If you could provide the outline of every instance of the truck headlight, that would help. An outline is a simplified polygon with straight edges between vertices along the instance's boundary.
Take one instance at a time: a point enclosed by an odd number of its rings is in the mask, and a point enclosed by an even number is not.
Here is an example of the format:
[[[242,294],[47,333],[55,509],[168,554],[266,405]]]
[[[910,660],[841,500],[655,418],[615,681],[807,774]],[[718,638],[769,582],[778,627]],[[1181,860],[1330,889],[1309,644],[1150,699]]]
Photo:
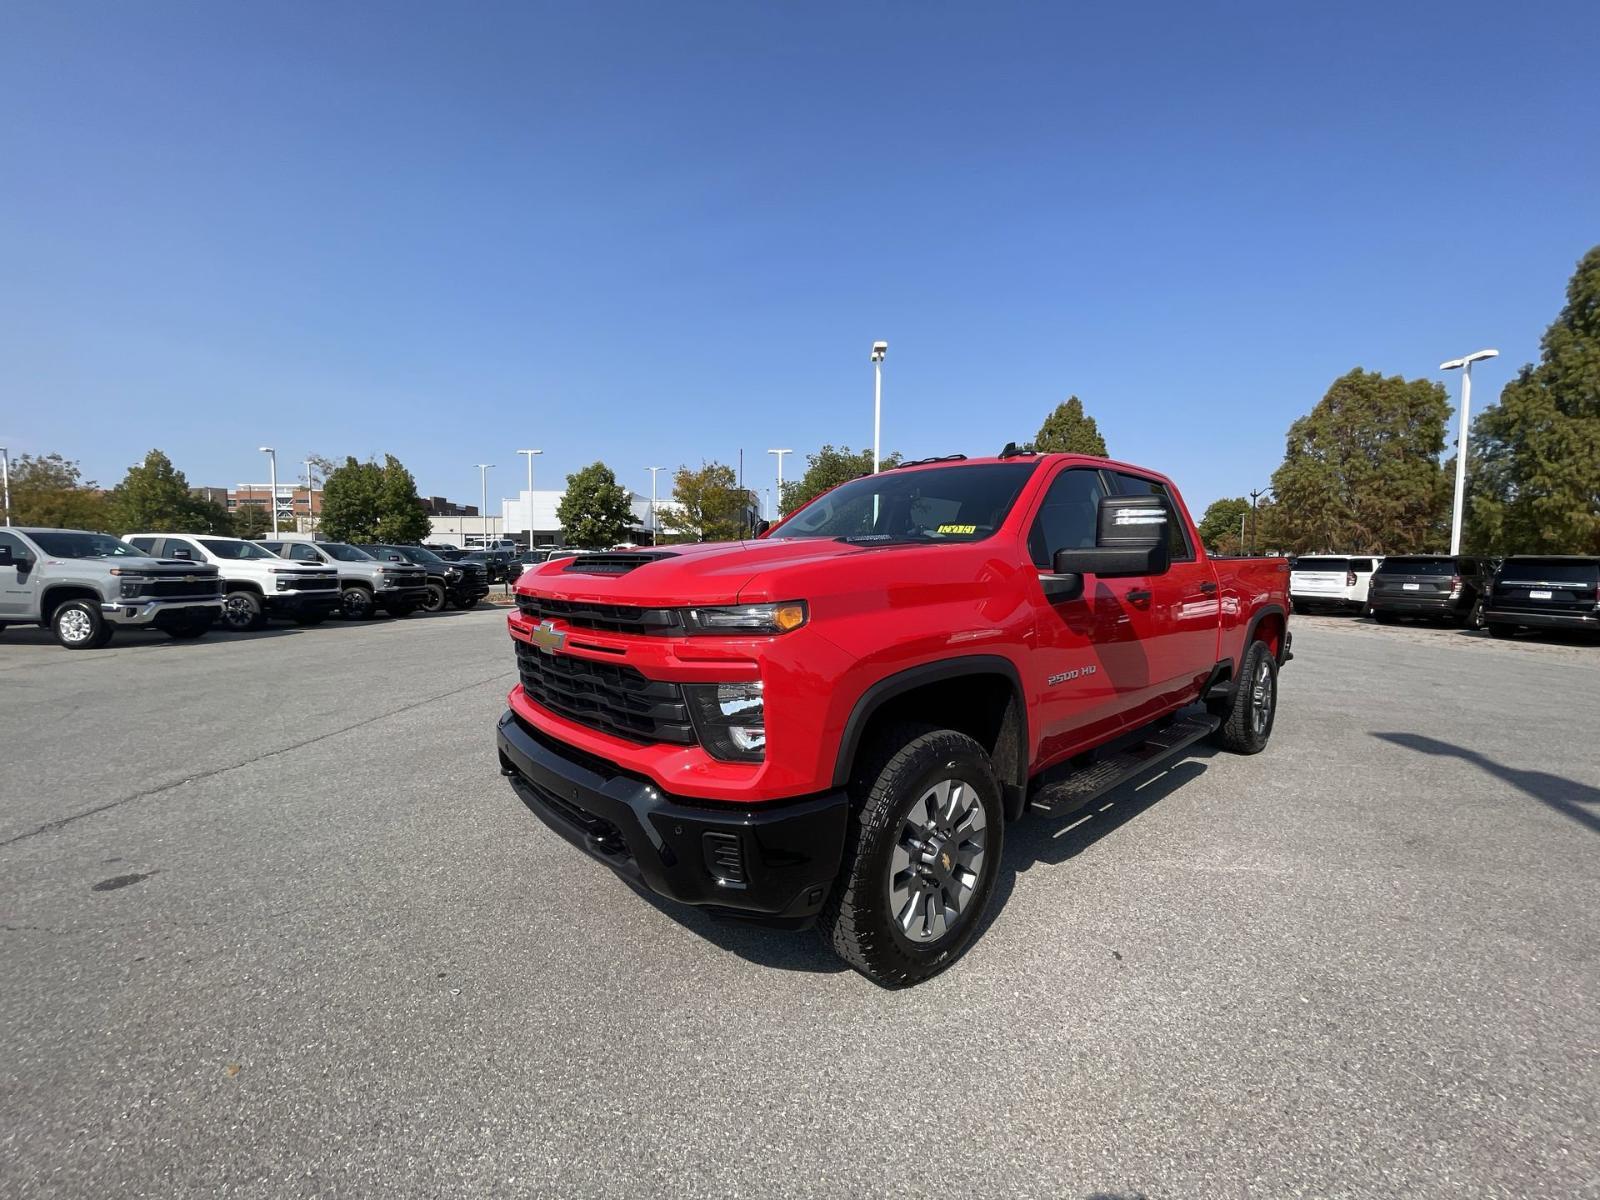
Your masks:
[[[727,761],[759,761],[763,759],[766,741],[764,722],[764,686],[761,681],[739,683],[687,684],[683,687],[702,746],[714,757]]]
[[[462,576],[462,570],[452,567],[445,569],[444,576],[447,580],[454,581],[458,581]]]
[[[691,630],[712,633],[783,633],[798,628],[806,622],[808,615],[806,605],[799,601],[718,607],[693,608],[686,611],[686,623]]]

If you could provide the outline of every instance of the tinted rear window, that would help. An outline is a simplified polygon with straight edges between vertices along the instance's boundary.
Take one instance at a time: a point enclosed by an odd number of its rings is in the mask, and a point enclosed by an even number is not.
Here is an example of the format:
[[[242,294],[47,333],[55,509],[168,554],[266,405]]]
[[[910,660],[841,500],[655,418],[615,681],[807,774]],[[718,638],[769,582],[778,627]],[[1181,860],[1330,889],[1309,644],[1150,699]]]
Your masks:
[[[1579,561],[1525,559],[1505,562],[1498,575],[1502,581],[1518,581],[1564,583],[1592,586],[1600,579],[1600,564]]]
[[[1295,561],[1292,568],[1294,572],[1345,572],[1351,569],[1349,558],[1323,557],[1303,557]]]
[[[1430,558],[1388,558],[1379,566],[1379,573],[1386,575],[1401,574],[1449,577],[1459,573],[1455,560]]]

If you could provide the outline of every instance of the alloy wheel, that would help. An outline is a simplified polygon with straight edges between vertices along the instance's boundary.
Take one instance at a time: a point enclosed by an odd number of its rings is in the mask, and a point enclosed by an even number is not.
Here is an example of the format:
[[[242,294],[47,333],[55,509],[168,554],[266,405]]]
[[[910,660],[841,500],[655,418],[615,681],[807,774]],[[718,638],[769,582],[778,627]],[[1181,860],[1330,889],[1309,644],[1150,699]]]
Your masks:
[[[947,777],[927,787],[902,822],[891,857],[889,885],[892,914],[903,934],[913,942],[932,942],[946,935],[961,919],[978,887],[985,865],[987,834],[985,813],[978,792],[964,780]]]
[[[1253,732],[1258,736],[1264,735],[1271,720],[1275,696],[1275,682],[1268,662],[1264,656],[1257,666],[1251,684],[1251,719]]]
[[[63,613],[58,622],[61,636],[64,640],[74,643],[84,642],[92,636],[93,624],[89,615],[80,609],[73,608]]]

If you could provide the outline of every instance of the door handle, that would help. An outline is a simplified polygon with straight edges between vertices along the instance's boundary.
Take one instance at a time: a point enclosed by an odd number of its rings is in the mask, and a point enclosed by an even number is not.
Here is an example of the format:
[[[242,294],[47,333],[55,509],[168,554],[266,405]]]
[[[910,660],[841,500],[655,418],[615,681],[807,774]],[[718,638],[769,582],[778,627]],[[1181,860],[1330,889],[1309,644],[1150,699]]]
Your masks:
[[[1218,585],[1215,581],[1207,580],[1200,583],[1200,590],[1204,593],[1215,593],[1218,589]]]
[[[1152,597],[1152,592],[1148,589],[1134,589],[1126,593],[1126,599],[1134,603],[1140,603],[1149,601]]]

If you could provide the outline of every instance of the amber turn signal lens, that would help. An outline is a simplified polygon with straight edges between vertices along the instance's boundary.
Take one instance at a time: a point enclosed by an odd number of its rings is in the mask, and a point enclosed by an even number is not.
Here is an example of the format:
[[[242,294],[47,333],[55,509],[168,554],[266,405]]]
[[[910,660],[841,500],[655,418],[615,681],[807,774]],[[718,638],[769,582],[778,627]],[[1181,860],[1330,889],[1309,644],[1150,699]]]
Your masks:
[[[794,604],[777,607],[773,615],[773,622],[778,629],[785,632],[790,631],[804,624],[806,619],[806,611],[803,605]]]

